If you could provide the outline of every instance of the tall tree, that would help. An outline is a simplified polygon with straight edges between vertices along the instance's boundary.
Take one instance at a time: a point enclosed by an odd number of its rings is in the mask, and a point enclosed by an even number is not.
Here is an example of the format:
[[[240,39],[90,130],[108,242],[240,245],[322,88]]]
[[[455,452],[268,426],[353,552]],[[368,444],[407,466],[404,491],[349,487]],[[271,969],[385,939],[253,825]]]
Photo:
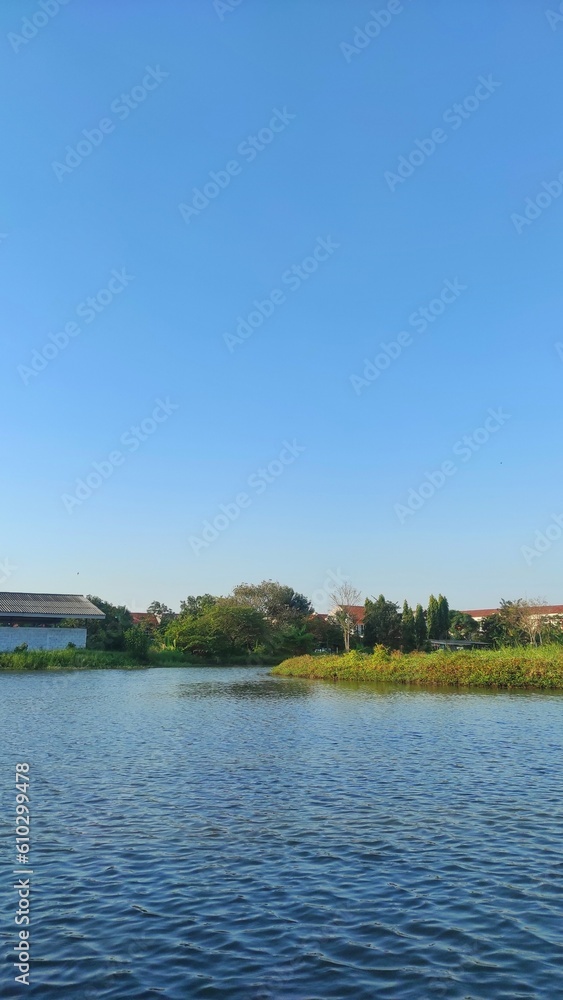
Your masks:
[[[409,653],[417,648],[417,641],[415,619],[413,612],[405,599],[403,606],[401,621],[401,648],[404,653]]]
[[[438,601],[434,595],[430,595],[427,612],[427,633],[429,639],[440,639],[440,630],[441,624],[439,614]]]
[[[417,604],[415,615],[415,629],[417,645],[417,649],[423,649],[426,644],[428,636],[426,620],[423,608],[420,604]]]
[[[449,635],[450,618],[449,605],[446,597],[440,594],[438,598],[438,607],[437,611],[439,632],[438,638],[443,639],[448,639]]]
[[[366,600],[364,616],[364,643],[369,646],[382,645],[391,649],[398,649],[401,644],[401,617],[396,603],[387,600],[381,594],[376,601]]]
[[[357,607],[361,598],[360,592],[348,582],[344,582],[337,587],[329,596],[333,604],[332,616],[337,622],[341,629],[343,637],[345,651],[348,652],[350,648],[350,641],[352,634],[356,631],[357,624],[354,613],[350,609]]]

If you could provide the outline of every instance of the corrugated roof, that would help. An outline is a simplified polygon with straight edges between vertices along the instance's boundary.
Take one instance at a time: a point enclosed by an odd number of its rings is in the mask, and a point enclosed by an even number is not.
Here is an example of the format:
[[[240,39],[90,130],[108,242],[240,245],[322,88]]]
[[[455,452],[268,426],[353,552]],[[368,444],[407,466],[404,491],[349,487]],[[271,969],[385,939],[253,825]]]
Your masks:
[[[81,595],[45,594],[30,593],[0,592],[0,617],[17,616],[50,617],[102,619],[106,616],[96,606]]]

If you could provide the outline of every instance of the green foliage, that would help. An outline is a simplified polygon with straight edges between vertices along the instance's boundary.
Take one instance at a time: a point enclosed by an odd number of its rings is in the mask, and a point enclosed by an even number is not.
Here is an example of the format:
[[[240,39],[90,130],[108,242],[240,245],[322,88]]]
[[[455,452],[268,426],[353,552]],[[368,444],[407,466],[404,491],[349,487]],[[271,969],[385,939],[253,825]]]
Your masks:
[[[450,624],[449,631],[452,638],[467,640],[475,639],[479,637],[479,623],[469,615],[458,611],[452,611],[450,614]]]
[[[195,596],[191,595],[181,602],[180,607],[180,615],[186,615],[192,617],[198,617],[215,605],[217,598],[209,594]]]
[[[447,600],[441,593],[438,598],[438,604],[437,611],[439,634],[438,638],[445,639],[449,638],[450,616],[449,605]]]
[[[434,595],[431,595],[429,599],[426,621],[427,623],[427,634],[429,639],[436,639],[440,638],[440,620],[438,602]]]
[[[317,649],[338,650],[342,648],[343,642],[342,630],[337,621],[332,617],[327,617],[315,614],[308,619],[308,629],[313,637],[313,649]]]
[[[417,604],[415,615],[415,622],[416,644],[418,650],[424,649],[427,643],[428,635],[425,614],[421,605]]]
[[[368,647],[380,644],[390,649],[398,649],[401,644],[401,617],[399,613],[397,604],[387,600],[381,594],[375,602],[367,598],[365,603],[363,643]]]
[[[0,653],[0,670],[48,670],[71,669],[99,669],[131,667],[135,665],[130,654],[123,652],[116,652],[82,649],[67,649],[60,650],[39,650],[22,652]]]
[[[401,648],[404,653],[409,653],[417,648],[417,638],[414,613],[405,599],[403,606],[401,621]]]
[[[152,614],[156,617],[159,623],[165,618],[169,618],[173,616],[173,611],[168,606],[161,602],[157,601],[153,601],[147,608],[147,613]]]
[[[257,585],[244,583],[234,588],[231,600],[237,604],[250,607],[259,612],[274,626],[293,625],[301,625],[312,614],[314,609],[306,597],[302,594],[298,593],[292,588],[270,580],[266,580]]]
[[[196,615],[188,613],[181,614],[168,626],[167,635],[176,647],[205,658],[221,658],[225,656],[248,653],[268,638],[268,626],[262,614],[251,607],[238,605],[227,599],[220,599]]]
[[[28,649],[28,644],[24,642],[15,647],[13,651],[15,653],[19,653],[26,652]]]
[[[137,625],[131,628],[126,630],[124,634],[124,641],[125,649],[132,657],[140,662],[147,662],[149,657],[149,651],[151,644],[151,635],[147,630]]]
[[[105,620],[97,621],[86,620],[81,622],[76,620],[71,624],[87,628],[87,649],[113,651],[125,651],[125,633],[133,624],[130,613],[125,606],[116,606],[95,596],[88,595],[88,599],[98,607],[106,616]]]
[[[462,688],[475,687],[563,690],[563,645],[553,645],[538,647],[529,646],[517,649],[506,648],[495,650],[440,651],[428,654],[417,652],[405,654],[378,646],[368,655],[355,651],[342,655],[304,656],[284,661],[272,671],[275,675],[329,680],[372,681],[383,683],[420,685],[429,687],[446,686]]]

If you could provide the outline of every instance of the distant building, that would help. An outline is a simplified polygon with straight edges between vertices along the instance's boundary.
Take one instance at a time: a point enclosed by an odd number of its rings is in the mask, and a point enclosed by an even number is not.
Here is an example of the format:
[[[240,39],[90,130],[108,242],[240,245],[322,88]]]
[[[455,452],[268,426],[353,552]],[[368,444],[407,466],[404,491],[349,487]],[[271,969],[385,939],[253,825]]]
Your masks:
[[[130,612],[132,620],[134,625],[148,625],[156,627],[159,623],[159,619],[155,614],[148,612]]]
[[[361,638],[364,634],[364,621],[365,609],[364,605],[356,606],[349,605],[351,606],[339,606],[330,611],[326,617],[333,618],[340,611],[346,611],[347,613],[354,623],[354,631],[357,636]]]
[[[536,613],[538,618],[556,618],[563,615],[563,605],[557,606],[546,606],[548,605],[530,609]],[[480,622],[484,619],[500,613],[500,609],[481,609],[477,610],[468,610],[461,613],[469,615],[477,621]]]
[[[469,640],[455,639],[450,640],[440,639],[429,640],[430,645],[433,650],[461,650],[479,648],[490,648],[490,644],[485,642]]]
[[[0,652],[9,652],[25,644],[29,650],[52,650],[65,649],[71,641],[77,648],[84,648],[86,644],[86,627],[60,627],[61,622],[69,619],[80,620],[104,620],[105,614],[87,599],[79,595],[72,595],[0,592]]]

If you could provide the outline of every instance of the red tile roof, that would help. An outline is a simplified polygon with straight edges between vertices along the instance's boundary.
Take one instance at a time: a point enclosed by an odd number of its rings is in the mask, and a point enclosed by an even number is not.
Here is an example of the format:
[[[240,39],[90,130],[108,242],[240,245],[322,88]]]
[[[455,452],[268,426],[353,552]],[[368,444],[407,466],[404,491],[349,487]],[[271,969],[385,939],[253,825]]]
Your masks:
[[[131,617],[134,624],[138,624],[147,623],[153,625],[158,625],[158,620],[156,616],[152,613],[131,612]]]
[[[346,606],[347,611],[356,624],[362,624],[364,619],[365,609],[364,605],[356,606]],[[330,614],[332,615],[336,609],[334,609]]]
[[[553,606],[546,605],[533,608],[532,610],[536,611],[541,615],[563,615],[563,605]],[[500,609],[483,609],[479,610],[472,610],[461,612],[476,618],[482,618],[491,616],[499,613]]]

